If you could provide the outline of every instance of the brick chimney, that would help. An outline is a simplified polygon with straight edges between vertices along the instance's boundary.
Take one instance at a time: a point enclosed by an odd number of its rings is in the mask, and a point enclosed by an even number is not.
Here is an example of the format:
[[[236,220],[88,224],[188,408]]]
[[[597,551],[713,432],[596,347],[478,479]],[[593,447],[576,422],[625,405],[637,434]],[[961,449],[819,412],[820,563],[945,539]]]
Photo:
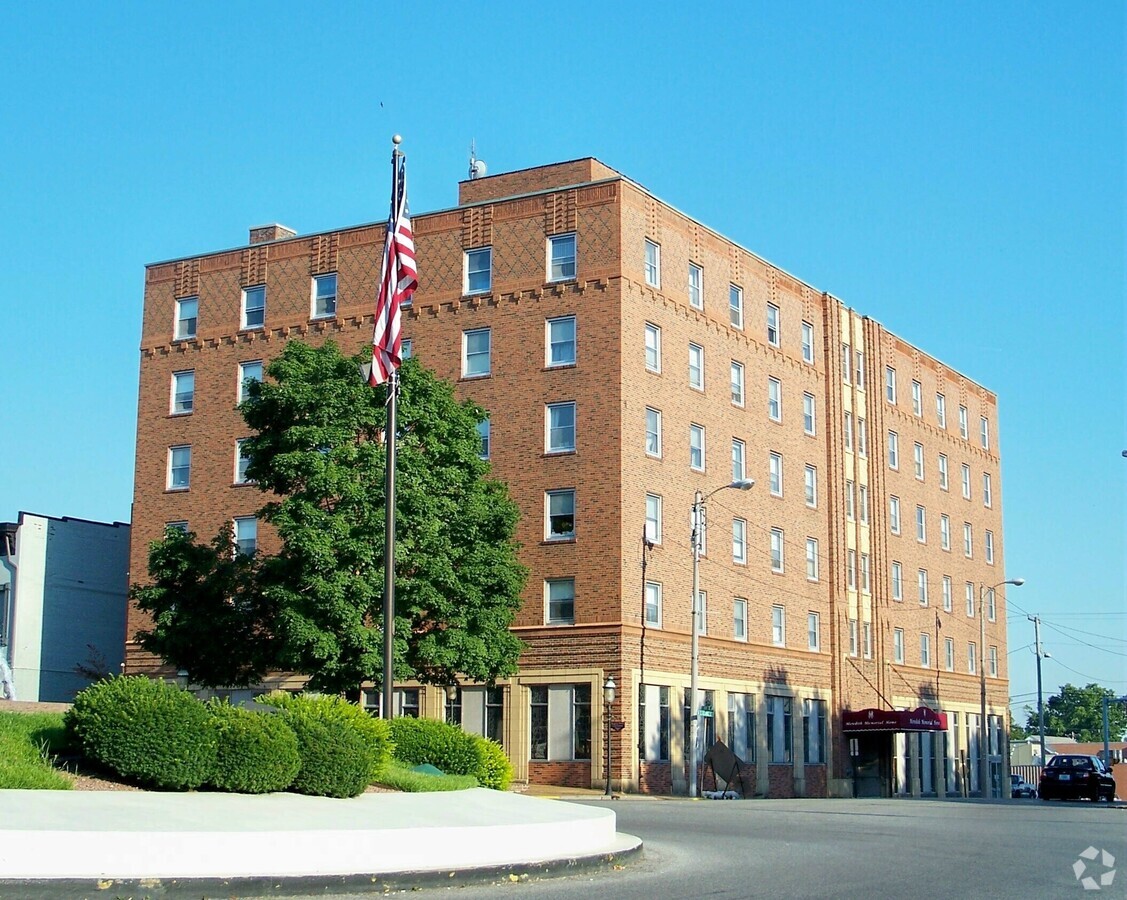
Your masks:
[[[251,227],[249,233],[249,242],[251,245],[289,238],[296,236],[296,231],[277,223],[261,226]]]

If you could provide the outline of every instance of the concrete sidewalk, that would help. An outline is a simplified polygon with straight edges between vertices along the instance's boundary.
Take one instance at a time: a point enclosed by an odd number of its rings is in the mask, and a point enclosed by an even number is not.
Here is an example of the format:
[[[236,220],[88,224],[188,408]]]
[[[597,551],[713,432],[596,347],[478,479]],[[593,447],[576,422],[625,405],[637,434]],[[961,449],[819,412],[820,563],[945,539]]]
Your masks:
[[[0,791],[0,899],[95,896],[228,897],[313,895],[329,891],[378,892],[440,883],[446,886],[603,866],[631,858],[641,851],[640,839],[617,833],[614,810],[481,789],[439,793],[370,793],[347,801],[282,793],[257,796],[208,793]]]

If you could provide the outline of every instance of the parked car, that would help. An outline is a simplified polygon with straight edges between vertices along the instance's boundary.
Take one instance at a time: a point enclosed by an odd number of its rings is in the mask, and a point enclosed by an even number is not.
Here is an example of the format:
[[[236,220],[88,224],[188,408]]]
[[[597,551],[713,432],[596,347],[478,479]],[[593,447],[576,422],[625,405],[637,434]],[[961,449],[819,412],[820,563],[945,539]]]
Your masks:
[[[1037,789],[1026,781],[1019,775],[1015,774],[1011,774],[1011,798],[1032,798],[1037,796]]]
[[[1039,784],[1039,793],[1042,800],[1087,798],[1095,802],[1101,800],[1114,801],[1116,789],[1115,781],[1098,756],[1063,754],[1052,757],[1042,771]]]

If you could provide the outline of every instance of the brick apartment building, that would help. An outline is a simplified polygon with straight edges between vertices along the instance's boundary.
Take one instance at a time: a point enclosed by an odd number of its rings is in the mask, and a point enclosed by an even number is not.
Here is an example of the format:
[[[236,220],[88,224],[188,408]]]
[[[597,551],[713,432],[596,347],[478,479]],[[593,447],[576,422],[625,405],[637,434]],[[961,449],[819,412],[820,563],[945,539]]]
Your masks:
[[[986,668],[993,778],[1000,777],[1008,693],[998,418],[995,395],[867,318],[671,207],[628,178],[590,158],[461,182],[458,207],[413,217],[421,284],[403,321],[411,353],[489,411],[482,450],[523,511],[517,535],[530,576],[514,629],[527,644],[518,675],[491,687],[463,683],[451,699],[442,688],[402,685],[395,696],[400,713],[451,717],[504,743],[519,779],[552,784],[602,785],[607,731],[602,687],[614,678],[611,777],[624,790],[686,791],[692,559],[690,520],[695,490],[709,495],[701,560],[700,686],[704,693],[701,751],[721,737],[743,761],[744,792],[773,797],[977,793],[980,665]],[[249,246],[146,267],[131,571],[145,573],[148,545],[171,523],[185,523],[205,539],[232,519],[241,545],[274,549],[274,537],[253,519],[264,498],[241,477],[237,442],[247,434],[235,406],[246,378],[256,378],[288,339],[335,340],[349,353],[369,342],[385,225],[377,223],[303,237],[279,226],[252,229]],[[129,643],[128,670],[155,673],[160,665]],[[751,490],[717,490],[744,476],[757,482]],[[133,608],[128,635],[144,623]],[[643,530],[653,544],[643,559]]]

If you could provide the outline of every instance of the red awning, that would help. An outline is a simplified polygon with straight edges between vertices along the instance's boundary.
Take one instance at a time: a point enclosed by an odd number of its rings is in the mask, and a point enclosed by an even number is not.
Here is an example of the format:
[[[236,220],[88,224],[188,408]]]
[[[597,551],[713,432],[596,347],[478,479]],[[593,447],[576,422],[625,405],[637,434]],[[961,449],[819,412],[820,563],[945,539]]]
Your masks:
[[[894,710],[866,709],[854,711],[844,711],[843,716],[843,732],[922,732],[943,731],[947,730],[947,717],[945,713],[938,712],[926,707],[921,707],[914,710]]]

